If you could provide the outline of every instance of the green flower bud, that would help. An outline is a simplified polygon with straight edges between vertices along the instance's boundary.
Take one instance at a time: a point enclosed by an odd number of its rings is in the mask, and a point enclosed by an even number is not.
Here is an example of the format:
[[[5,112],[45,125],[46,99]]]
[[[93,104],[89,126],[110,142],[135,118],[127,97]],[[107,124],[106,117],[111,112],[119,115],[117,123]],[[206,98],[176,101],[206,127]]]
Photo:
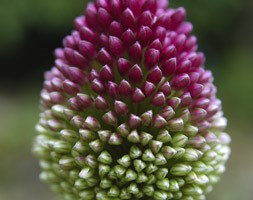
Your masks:
[[[84,167],[79,174],[79,177],[85,179],[92,177],[94,173],[94,170],[92,168],[88,167]]]
[[[136,172],[130,169],[128,169],[125,175],[125,177],[124,177],[127,182],[129,182],[134,180],[138,177],[137,176]]]
[[[59,161],[59,164],[61,168],[65,170],[69,170],[75,167],[76,165],[74,158],[72,157],[63,156]]]
[[[115,133],[113,133],[110,137],[108,143],[108,144],[113,145],[118,145],[122,144],[122,139],[120,135]]]
[[[78,133],[72,130],[66,129],[62,129],[64,130],[61,130],[60,134],[62,139],[68,142],[73,143],[77,142],[79,138],[78,134],[76,134]]]
[[[103,144],[101,140],[97,139],[98,140],[95,140],[89,143],[90,148],[95,152],[98,153],[102,151],[103,149]]]
[[[163,143],[159,141],[153,140],[152,139],[149,145],[149,146],[153,153],[158,153],[161,148],[163,145]]]
[[[83,129],[79,129],[79,134],[81,139],[86,142],[89,142],[95,139],[96,139],[96,137],[95,133],[89,130]]]
[[[150,197],[153,196],[155,190],[153,186],[151,185],[146,185],[144,186],[143,186],[142,190],[144,194]]]
[[[98,131],[98,135],[102,142],[108,142],[109,138],[110,139],[112,132],[107,130],[100,130],[102,131]]]
[[[124,167],[120,165],[116,165],[113,169],[115,172],[118,178],[122,178],[126,171],[126,167],[125,169]]]
[[[99,164],[99,176],[102,177],[103,177],[110,172],[111,169],[110,166],[102,164]]]
[[[143,145],[144,146],[148,144],[151,140],[153,137],[151,134],[145,132],[141,132],[140,137],[142,146]]]
[[[155,173],[156,178],[160,180],[165,178],[167,175],[169,171],[167,168],[159,168]]]
[[[135,130],[133,131],[129,134],[127,138],[128,140],[129,141],[133,143],[139,143],[140,141],[140,137],[137,131]]]
[[[56,152],[62,154],[68,153],[71,149],[71,145],[67,142],[61,141],[56,141],[55,143],[54,141],[53,147],[55,151]]]
[[[169,146],[166,146],[162,147],[161,151],[163,155],[166,159],[170,159],[175,155],[177,151],[173,148]]]
[[[154,155],[150,149],[149,149],[145,150],[145,151],[142,156],[142,160],[149,162],[151,162],[155,160],[155,156]]]
[[[171,139],[171,135],[170,135],[168,130],[164,129],[162,130],[161,130],[157,136],[157,140],[162,142],[165,143],[170,142],[172,138]]]
[[[142,151],[136,146],[135,145],[130,148],[130,153],[129,154],[132,159],[135,159],[141,156],[142,155]]]
[[[188,174],[192,169],[193,168],[189,165],[183,164],[176,164],[171,168],[170,172],[172,172],[170,173],[176,176],[184,176]]]
[[[120,193],[120,191],[118,187],[116,186],[112,186],[109,190],[107,194],[108,194],[109,197],[118,197]]]
[[[139,174],[138,172],[138,176],[136,180],[137,183],[144,183],[148,181],[148,177],[142,172],[140,172]]]
[[[169,188],[171,192],[178,192],[180,188],[180,187],[178,183],[175,179],[171,179],[173,180],[170,180],[170,188]]]
[[[79,195],[80,197],[88,200],[93,200],[95,198],[95,194],[94,191],[90,190],[85,190],[79,193]]]
[[[155,155],[155,162],[154,160],[155,165],[159,166],[157,165],[163,165],[167,163],[167,161],[165,157],[164,158],[163,154],[159,153]]]
[[[112,159],[111,155],[106,151],[104,151],[99,155],[97,160],[101,163],[107,165],[111,164],[112,163]]]
[[[127,190],[128,192],[135,195],[139,193],[139,188],[138,188],[136,183],[132,183],[128,186]]]
[[[127,189],[123,188],[121,191],[120,196],[119,195],[120,199],[131,199],[132,196],[131,193],[128,192]]]
[[[186,150],[185,148],[185,154],[184,152],[183,159],[186,161],[196,161],[200,159],[198,158],[201,158],[203,154],[202,152],[196,149],[191,148],[187,148]]]
[[[167,191],[169,190],[170,184],[169,180],[166,178],[165,178],[161,180],[157,180],[156,185],[159,189]]]
[[[144,162],[141,160],[137,160],[139,159],[135,160],[134,159],[133,165],[134,163],[134,167],[137,172],[141,172],[146,166],[145,162]]]
[[[129,155],[126,155],[116,161],[118,162],[118,163],[124,167],[127,168],[129,167],[131,163],[131,159]]]
[[[156,190],[154,193],[154,199],[157,200],[166,200],[168,197],[167,193],[164,191],[160,190]]]
[[[173,137],[171,142],[172,142],[173,147],[183,147],[187,144],[188,140],[188,137],[182,134],[179,133],[174,136]]]
[[[100,183],[99,185],[102,189],[106,189],[111,188],[113,184],[112,180],[105,178],[103,178]]]

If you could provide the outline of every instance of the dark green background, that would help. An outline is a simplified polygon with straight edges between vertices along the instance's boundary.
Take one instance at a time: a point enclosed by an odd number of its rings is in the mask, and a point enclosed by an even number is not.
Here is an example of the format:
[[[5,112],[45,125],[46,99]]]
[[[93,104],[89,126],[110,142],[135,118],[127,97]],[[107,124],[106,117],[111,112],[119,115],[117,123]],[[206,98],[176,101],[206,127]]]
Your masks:
[[[61,46],[61,39],[71,31],[73,18],[81,14],[87,2],[78,0],[0,0],[0,200],[38,200],[53,199],[53,196],[46,186],[37,179],[39,171],[37,162],[30,153],[32,140],[35,135],[34,126],[38,119],[39,109],[38,110],[39,95],[43,79],[43,72],[51,67],[53,63],[52,53],[54,48]],[[185,6],[188,11],[188,20],[194,24],[194,32],[198,37],[200,50],[205,52],[207,59],[206,67],[213,71],[218,89],[218,96],[222,99],[225,114],[229,120],[229,126],[227,130],[232,135],[232,154],[227,166],[227,170],[220,182],[209,196],[208,200],[253,200],[253,161],[252,157],[253,151],[252,123],[253,119],[253,80],[253,0],[171,0],[171,6]]]

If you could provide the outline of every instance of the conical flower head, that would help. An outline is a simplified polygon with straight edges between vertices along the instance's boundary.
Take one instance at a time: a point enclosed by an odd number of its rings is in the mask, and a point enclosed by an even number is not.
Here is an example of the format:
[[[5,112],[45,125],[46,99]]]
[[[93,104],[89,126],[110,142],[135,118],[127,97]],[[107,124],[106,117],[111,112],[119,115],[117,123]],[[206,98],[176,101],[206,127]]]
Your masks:
[[[55,49],[55,63],[51,70],[45,73],[45,80],[43,89],[41,93],[41,114],[37,129],[39,133],[34,143],[33,152],[39,158],[42,171],[40,178],[50,184],[51,188],[65,199],[105,200],[110,199],[153,199],[157,200],[174,199],[205,199],[205,194],[211,191],[212,187],[219,179],[220,174],[225,170],[224,165],[230,154],[229,144],[231,139],[224,131],[226,124],[226,120],[223,116],[220,100],[216,98],[216,90],[211,72],[203,68],[205,59],[203,53],[197,51],[196,37],[190,34],[192,29],[191,23],[185,21],[185,8],[169,8],[166,0],[97,0],[93,3],[88,3],[84,16],[77,17],[74,23],[75,27],[72,33],[63,39],[63,48]]]

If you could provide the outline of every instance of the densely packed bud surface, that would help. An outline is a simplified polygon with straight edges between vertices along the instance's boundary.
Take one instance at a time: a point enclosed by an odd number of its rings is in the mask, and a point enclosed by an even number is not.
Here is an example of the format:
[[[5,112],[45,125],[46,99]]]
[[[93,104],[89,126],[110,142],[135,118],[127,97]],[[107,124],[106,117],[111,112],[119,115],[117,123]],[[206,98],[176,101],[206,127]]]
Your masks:
[[[136,199],[159,200],[175,199],[188,200],[203,200],[225,169],[225,164],[230,152],[229,146],[230,138],[224,131],[226,120],[223,116],[220,100],[216,98],[216,90],[211,72],[204,69],[204,54],[197,51],[196,37],[190,34],[192,30],[192,24],[185,21],[185,8],[169,8],[166,0],[97,0],[93,3],[88,3],[84,16],[77,17],[74,23],[75,27],[72,33],[63,39],[63,47],[55,50],[55,63],[51,70],[45,73],[45,81],[41,96],[41,113],[39,122],[36,128],[39,133],[35,140],[33,152],[39,158],[42,171],[40,178],[49,184],[54,191],[61,195],[61,199],[106,200]]]

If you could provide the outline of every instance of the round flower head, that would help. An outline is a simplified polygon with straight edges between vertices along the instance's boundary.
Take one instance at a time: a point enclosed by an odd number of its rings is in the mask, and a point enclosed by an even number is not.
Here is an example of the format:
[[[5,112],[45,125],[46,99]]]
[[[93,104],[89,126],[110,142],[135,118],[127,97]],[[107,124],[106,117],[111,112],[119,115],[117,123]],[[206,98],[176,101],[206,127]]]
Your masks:
[[[220,100],[216,98],[216,89],[213,83],[212,73],[203,67],[205,59],[203,53],[197,51],[196,37],[190,34],[192,30],[192,24],[185,21],[185,9],[181,7],[176,9],[169,8],[166,0],[97,0],[93,3],[88,3],[85,14],[75,19],[73,32],[63,40],[63,48],[55,49],[55,63],[51,70],[45,73],[45,81],[41,96],[41,113],[39,122],[36,128],[39,133],[34,143],[33,152],[39,159],[42,170],[40,178],[51,186],[52,190],[61,195],[61,199],[72,200],[119,200],[123,199],[164,200],[170,199],[191,200],[203,200],[225,169],[225,163],[230,153],[230,138],[224,131],[226,120],[223,116]]]

